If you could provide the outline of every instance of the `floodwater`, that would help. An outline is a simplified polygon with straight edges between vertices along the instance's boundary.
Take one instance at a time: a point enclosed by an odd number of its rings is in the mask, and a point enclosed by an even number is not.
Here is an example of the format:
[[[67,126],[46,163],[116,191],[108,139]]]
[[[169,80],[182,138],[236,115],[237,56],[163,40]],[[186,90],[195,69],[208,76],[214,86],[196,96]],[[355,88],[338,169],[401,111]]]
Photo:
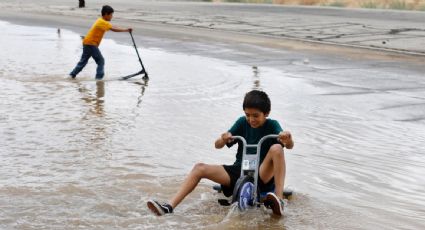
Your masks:
[[[248,65],[238,62],[155,49],[139,48],[142,58],[150,74],[150,81],[145,81],[139,77],[126,81],[116,79],[140,70],[133,47],[119,44],[111,40],[103,39],[101,49],[106,60],[106,75],[104,81],[94,81],[95,65],[92,60],[76,80],[67,79],[67,73],[73,68],[81,54],[80,36],[64,29],[59,35],[54,28],[30,27],[0,22],[0,47],[2,52],[0,61],[0,229],[139,229],[146,228],[199,229],[425,229],[425,144],[425,81],[423,71],[408,69],[390,62],[347,61],[326,59],[294,60],[286,63],[283,69]],[[233,208],[219,206],[216,199],[222,197],[211,190],[211,182],[205,181],[175,210],[175,214],[162,217],[153,216],[146,207],[147,198],[167,200],[175,193],[185,176],[195,163],[228,164],[233,162],[235,149],[214,150],[213,141],[242,115],[241,104],[244,94],[251,89],[263,89],[270,95],[272,102],[271,117],[280,121],[284,128],[292,132],[296,143],[294,150],[286,151],[287,171],[286,185],[292,187],[296,193],[288,205],[283,218],[276,218],[262,208],[241,213]]]

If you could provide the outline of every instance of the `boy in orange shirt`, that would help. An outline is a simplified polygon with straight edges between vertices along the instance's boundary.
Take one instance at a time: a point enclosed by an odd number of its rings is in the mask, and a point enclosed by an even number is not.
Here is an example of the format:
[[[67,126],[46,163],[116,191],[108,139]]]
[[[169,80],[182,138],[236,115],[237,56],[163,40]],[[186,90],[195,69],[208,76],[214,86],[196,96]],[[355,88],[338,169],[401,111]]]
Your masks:
[[[83,52],[80,60],[76,66],[69,75],[73,78],[84,68],[88,61],[90,57],[94,57],[93,58],[97,64],[96,77],[97,80],[101,80],[104,75],[104,59],[98,47],[102,39],[105,32],[111,30],[114,32],[131,32],[132,28],[125,29],[112,26],[110,22],[113,16],[114,11],[113,8],[107,5],[103,5],[101,12],[103,17],[97,19],[97,21],[93,24],[91,28],[83,40]]]

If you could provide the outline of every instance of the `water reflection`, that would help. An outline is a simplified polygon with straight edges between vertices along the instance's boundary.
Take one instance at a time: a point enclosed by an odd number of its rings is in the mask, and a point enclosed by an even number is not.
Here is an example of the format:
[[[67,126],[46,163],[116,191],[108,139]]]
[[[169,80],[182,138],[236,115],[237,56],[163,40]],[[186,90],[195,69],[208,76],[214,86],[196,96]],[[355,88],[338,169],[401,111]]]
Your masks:
[[[92,95],[89,89],[87,89],[83,84],[79,83],[78,91],[83,94],[82,98],[81,99],[91,106],[90,107],[89,112],[99,117],[103,117],[105,115],[104,108],[105,84],[104,86],[105,82],[103,81],[97,81],[96,84],[96,89],[95,96]]]
[[[259,75],[259,71],[257,66],[252,66],[253,74],[253,88],[251,89],[256,90],[261,90],[260,80]]]
[[[143,98],[145,91],[148,85],[149,78],[147,78],[143,77],[142,80],[144,82],[138,82],[140,81],[134,82],[134,84],[142,86],[141,87],[141,92],[137,99],[137,103],[136,107],[141,107],[142,98]]]
[[[85,127],[85,132],[80,135],[84,139],[83,143],[87,145],[82,149],[87,149],[91,151],[95,151],[100,150],[104,154],[108,155],[107,146],[108,142],[108,130],[110,130],[110,124],[114,121],[110,121],[106,118],[105,107],[105,81],[96,81],[95,88],[90,88],[94,82],[84,83],[78,82],[78,91],[82,94],[81,99],[87,107],[88,111],[83,115],[82,119],[82,123]]]
[[[104,114],[104,100],[105,92],[104,81],[97,81],[96,84],[96,94],[94,106],[94,113],[99,116],[103,116]]]

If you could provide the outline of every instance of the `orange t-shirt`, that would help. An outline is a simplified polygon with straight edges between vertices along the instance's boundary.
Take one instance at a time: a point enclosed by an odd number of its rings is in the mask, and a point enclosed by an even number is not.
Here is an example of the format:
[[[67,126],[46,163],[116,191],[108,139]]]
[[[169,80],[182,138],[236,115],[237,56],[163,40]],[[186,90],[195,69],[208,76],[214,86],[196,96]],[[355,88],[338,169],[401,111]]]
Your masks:
[[[111,29],[112,27],[111,23],[107,21],[102,18],[98,18],[91,28],[85,37],[83,41],[83,44],[86,45],[90,45],[99,46],[105,32]]]

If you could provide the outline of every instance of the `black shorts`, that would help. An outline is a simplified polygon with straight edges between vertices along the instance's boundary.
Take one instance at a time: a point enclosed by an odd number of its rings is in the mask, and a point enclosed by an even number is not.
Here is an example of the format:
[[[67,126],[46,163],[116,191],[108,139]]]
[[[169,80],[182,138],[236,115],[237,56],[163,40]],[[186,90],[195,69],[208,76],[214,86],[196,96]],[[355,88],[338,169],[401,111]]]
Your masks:
[[[226,186],[222,185],[221,186],[223,193],[226,197],[229,197],[233,195],[233,193],[234,187],[236,183],[240,176],[241,170],[241,166],[239,165],[223,165],[224,168],[230,178],[230,186]],[[258,188],[260,192],[273,192],[275,187],[274,184],[274,176],[268,183],[264,183],[258,175]]]

